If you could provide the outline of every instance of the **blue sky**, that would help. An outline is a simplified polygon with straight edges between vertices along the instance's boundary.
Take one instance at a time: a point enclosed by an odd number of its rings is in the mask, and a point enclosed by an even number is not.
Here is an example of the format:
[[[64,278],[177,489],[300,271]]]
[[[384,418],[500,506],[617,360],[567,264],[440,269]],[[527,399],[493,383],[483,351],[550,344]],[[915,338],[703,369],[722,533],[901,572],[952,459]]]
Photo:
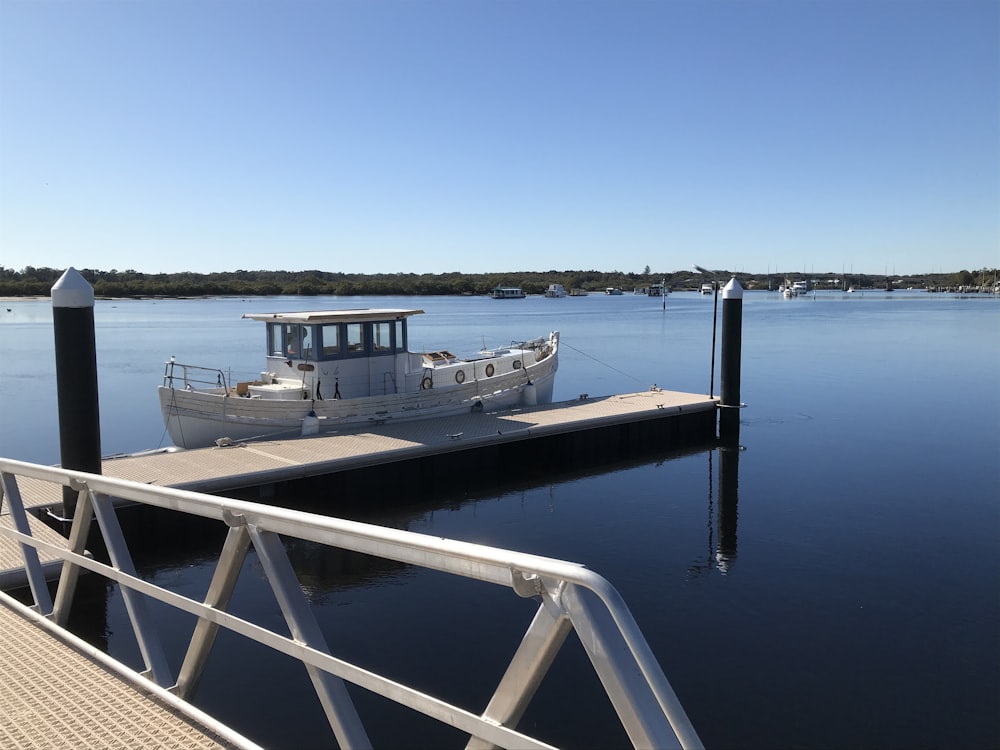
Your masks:
[[[701,266],[760,274],[770,270],[908,274],[1000,266],[1000,3],[995,0],[425,0],[135,0],[1,0],[0,5],[0,264],[171,272],[264,269],[427,273],[581,269],[667,272]]]

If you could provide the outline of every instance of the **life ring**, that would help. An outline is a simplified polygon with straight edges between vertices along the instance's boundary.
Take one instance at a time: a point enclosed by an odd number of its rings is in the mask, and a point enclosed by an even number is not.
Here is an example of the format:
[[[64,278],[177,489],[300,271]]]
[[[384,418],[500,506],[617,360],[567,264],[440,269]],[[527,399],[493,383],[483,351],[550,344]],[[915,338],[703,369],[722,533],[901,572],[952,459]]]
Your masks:
[[[513,369],[517,370],[521,368],[522,364],[520,360],[515,359],[512,364],[513,364]]]
[[[485,369],[485,373],[487,377],[492,377],[495,371],[493,363],[489,363]]]
[[[426,390],[430,390],[433,386],[433,379],[429,376],[425,376],[421,382],[421,389]]]
[[[464,383],[466,377],[464,370],[458,370],[455,374],[455,379],[458,384]]]

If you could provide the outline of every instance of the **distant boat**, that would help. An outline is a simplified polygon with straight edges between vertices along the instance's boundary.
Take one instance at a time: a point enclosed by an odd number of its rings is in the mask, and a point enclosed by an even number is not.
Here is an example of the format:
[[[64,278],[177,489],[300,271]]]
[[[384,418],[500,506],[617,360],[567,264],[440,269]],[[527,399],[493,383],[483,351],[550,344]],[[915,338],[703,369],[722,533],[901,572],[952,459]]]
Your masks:
[[[494,299],[521,299],[526,297],[526,295],[520,287],[496,287],[491,291],[490,296]]]
[[[784,298],[793,298],[799,296],[800,292],[798,287],[794,284],[790,283],[787,278],[784,283],[779,286],[778,291]]]
[[[567,296],[567,293],[562,284],[554,283],[549,285],[544,294],[545,297],[550,298],[561,298]]]
[[[665,296],[668,292],[663,282],[651,284],[646,290],[647,296],[654,297],[660,297]]]
[[[407,319],[423,311],[407,309],[354,309],[307,312],[244,314],[243,318],[265,323],[265,369],[256,380],[233,383],[225,370],[183,364],[171,358],[166,364],[158,396],[167,431],[176,446],[184,448],[206,447],[225,439],[238,440],[271,435],[299,436],[373,424],[418,420],[507,407],[550,403],[558,364],[559,333],[487,350],[462,359],[448,351],[413,352],[408,349]]]
[[[709,295],[713,293],[714,289],[713,284],[709,283],[703,283],[700,288],[700,293],[703,295]]]
[[[607,287],[605,291],[606,295],[618,296],[624,294],[620,288],[612,287]]]

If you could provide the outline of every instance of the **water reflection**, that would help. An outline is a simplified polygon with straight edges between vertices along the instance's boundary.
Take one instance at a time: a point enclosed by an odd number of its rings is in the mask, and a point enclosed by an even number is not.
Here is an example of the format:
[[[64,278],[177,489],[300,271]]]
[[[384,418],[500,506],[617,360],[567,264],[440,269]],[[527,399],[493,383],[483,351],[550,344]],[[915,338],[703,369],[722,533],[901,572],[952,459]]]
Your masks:
[[[731,444],[721,444],[718,448],[718,497],[716,497],[716,487],[713,457],[715,450],[707,451],[708,476],[707,509],[707,543],[705,556],[688,566],[688,577],[695,577],[707,571],[717,570],[723,575],[729,574],[736,562],[737,550],[738,490],[739,482],[739,457],[744,447]]]
[[[738,446],[722,446],[719,450],[719,472],[718,545],[715,556],[719,571],[723,574],[729,573],[735,563],[737,551],[738,484],[739,458],[742,448]]]

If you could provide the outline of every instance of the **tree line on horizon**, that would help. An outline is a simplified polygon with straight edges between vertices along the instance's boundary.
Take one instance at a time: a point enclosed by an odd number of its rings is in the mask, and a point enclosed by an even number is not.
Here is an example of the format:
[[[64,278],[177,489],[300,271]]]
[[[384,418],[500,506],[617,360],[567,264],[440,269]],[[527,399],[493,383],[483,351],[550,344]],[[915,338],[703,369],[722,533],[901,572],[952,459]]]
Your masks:
[[[314,270],[292,272],[288,271],[241,270],[201,274],[191,272],[148,274],[132,270],[111,270],[77,269],[93,287],[96,297],[272,296],[279,295],[318,296],[378,296],[485,295],[498,286],[517,286],[529,294],[543,294],[550,284],[559,283],[567,290],[577,289],[589,292],[602,292],[610,286],[629,291],[662,281],[672,290],[697,288],[713,279],[690,270],[656,274],[647,266],[642,273],[587,270],[467,274],[456,272],[437,274],[396,273],[392,274],[355,274]],[[859,288],[871,287],[885,288],[886,276],[854,274],[845,280],[841,274],[791,272],[787,273],[753,274],[716,271],[717,278],[724,283],[732,275],[736,275],[744,287],[750,289],[775,288],[786,279],[816,281],[821,288],[831,288],[841,283]],[[27,267],[18,271],[0,266],[0,297],[47,296],[65,269]],[[919,288],[942,288],[992,286],[998,269],[892,277],[892,285]]]

